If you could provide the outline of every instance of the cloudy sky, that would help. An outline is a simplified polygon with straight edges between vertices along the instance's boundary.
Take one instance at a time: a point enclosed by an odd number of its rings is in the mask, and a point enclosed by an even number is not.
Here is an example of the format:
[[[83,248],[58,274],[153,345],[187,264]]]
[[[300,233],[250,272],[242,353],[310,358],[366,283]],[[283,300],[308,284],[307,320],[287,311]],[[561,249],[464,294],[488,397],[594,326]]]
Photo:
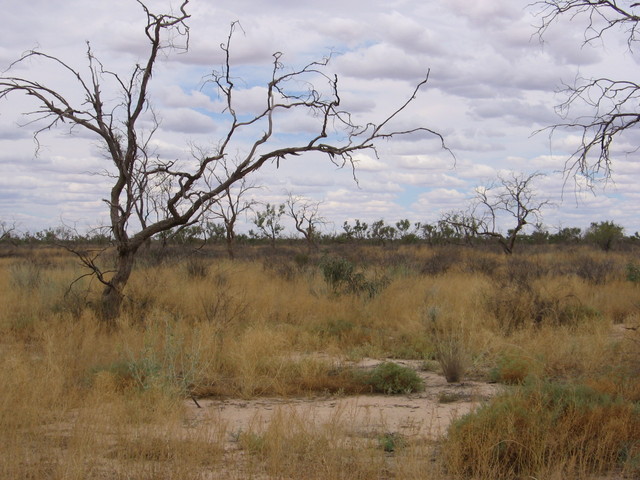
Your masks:
[[[327,0],[323,2],[241,0],[227,1],[193,0],[189,6],[190,52],[163,57],[154,76],[150,99],[162,122],[153,146],[169,158],[187,158],[192,145],[215,145],[225,130],[220,124],[221,103],[211,88],[202,88],[202,79],[224,61],[218,45],[226,40],[231,22],[238,20],[242,27],[233,38],[231,55],[237,81],[239,107],[250,113],[260,98],[273,52],[283,52],[282,63],[295,68],[333,54],[327,72],[338,74],[344,108],[350,109],[359,122],[378,122],[404,102],[429,70],[430,81],[396,125],[401,127],[424,126],[441,132],[456,159],[424,135],[380,143],[379,154],[359,156],[355,183],[350,169],[338,169],[323,157],[303,156],[262,169],[252,180],[263,188],[252,192],[257,201],[280,202],[288,192],[321,202],[320,213],[331,222],[329,229],[341,230],[342,221],[385,219],[389,224],[403,218],[425,222],[435,222],[443,212],[466,207],[477,186],[485,185],[502,172],[548,173],[535,183],[537,195],[556,204],[544,210],[544,223],[553,231],[562,226],[586,227],[591,222],[611,219],[624,226],[629,234],[640,230],[638,181],[640,162],[623,141],[616,147],[612,181],[595,189],[595,194],[579,190],[559,172],[577,144],[575,134],[559,131],[550,139],[548,132],[533,133],[560,120],[553,108],[564,99],[556,92],[563,83],[572,83],[576,76],[637,79],[638,58],[627,50],[624,35],[612,31],[601,44],[583,46],[584,18],[556,25],[547,32],[544,44],[534,35],[539,18],[527,0]],[[35,107],[28,99],[15,96],[0,102],[0,220],[16,223],[21,231],[32,231],[64,223],[82,229],[107,222],[105,199],[109,188],[108,178],[99,174],[109,167],[94,137],[62,127],[42,135],[38,156],[34,156],[33,126],[19,127],[30,119],[19,114]],[[3,4],[4,23],[0,35],[0,69],[4,70],[25,51],[36,48],[61,58],[82,72],[85,67],[86,41],[90,41],[94,53],[108,69],[124,74],[145,57],[144,14],[136,1],[33,0]],[[64,90],[74,83],[42,62],[31,61],[11,70],[12,75],[40,79]],[[278,138],[291,138],[306,127],[305,118],[283,119]],[[171,2],[156,0],[149,2],[151,10],[164,11]]]

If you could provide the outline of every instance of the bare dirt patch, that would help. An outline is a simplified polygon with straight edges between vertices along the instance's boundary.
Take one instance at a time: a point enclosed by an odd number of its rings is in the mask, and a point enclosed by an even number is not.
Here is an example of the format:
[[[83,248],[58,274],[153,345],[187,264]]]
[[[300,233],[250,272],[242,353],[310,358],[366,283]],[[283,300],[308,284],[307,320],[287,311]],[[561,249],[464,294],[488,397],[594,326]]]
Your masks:
[[[242,399],[200,399],[198,402],[202,408],[198,408],[192,400],[187,402],[190,420],[196,424],[214,421],[224,423],[230,434],[266,427],[275,413],[287,413],[305,418],[316,424],[330,423],[339,417],[341,422],[346,422],[354,433],[363,435],[385,432],[419,436],[434,439],[442,435],[453,420],[475,409],[484,401],[498,393],[502,387],[498,385],[472,381],[453,384],[447,383],[443,376],[436,373],[417,370],[425,384],[424,392],[401,395],[386,395],[378,394],[347,396],[329,396],[309,398],[261,398],[248,400]],[[358,363],[359,367],[366,368],[376,366],[381,361],[365,360]],[[401,364],[417,368],[420,362],[412,361],[396,361]]]

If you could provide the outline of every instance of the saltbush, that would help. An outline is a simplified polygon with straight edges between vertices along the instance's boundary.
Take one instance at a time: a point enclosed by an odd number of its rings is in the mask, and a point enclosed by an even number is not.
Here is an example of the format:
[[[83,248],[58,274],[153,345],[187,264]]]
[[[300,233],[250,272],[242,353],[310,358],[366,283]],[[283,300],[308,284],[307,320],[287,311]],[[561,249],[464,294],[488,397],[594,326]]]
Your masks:
[[[405,394],[424,391],[424,383],[414,369],[391,362],[385,362],[380,364],[372,370],[363,376],[363,382],[369,386],[373,392],[391,395],[396,394]]]

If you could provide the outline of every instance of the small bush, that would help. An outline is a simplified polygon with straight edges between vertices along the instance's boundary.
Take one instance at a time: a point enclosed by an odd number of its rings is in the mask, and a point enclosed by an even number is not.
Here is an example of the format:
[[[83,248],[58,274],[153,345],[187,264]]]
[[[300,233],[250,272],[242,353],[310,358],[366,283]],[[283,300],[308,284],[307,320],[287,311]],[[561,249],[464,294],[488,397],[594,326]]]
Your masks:
[[[521,328],[531,326],[552,325],[574,325],[585,319],[598,317],[599,313],[593,309],[576,302],[575,296],[562,294],[562,292],[547,292],[519,285],[514,285],[494,290],[488,293],[485,299],[485,306],[487,310],[496,320],[499,327],[503,333],[508,335]]]
[[[441,392],[438,396],[438,402],[442,404],[453,403],[463,400],[469,400],[469,395],[464,393],[456,392],[448,392],[444,391],[446,392]]]
[[[459,250],[445,250],[440,250],[425,261],[422,265],[420,270],[423,275],[435,276],[442,275],[451,269],[454,265],[460,261],[460,255]]]
[[[293,258],[293,261],[296,266],[299,270],[303,270],[311,263],[311,259],[309,255],[310,254],[302,253],[296,253]]]
[[[602,474],[618,468],[632,468],[630,459],[638,458],[640,451],[640,412],[634,403],[612,395],[604,394],[585,386],[547,382],[531,382],[492,399],[488,404],[454,422],[450,428],[443,449],[450,474],[472,478],[511,479],[516,478],[543,478],[552,471],[572,478],[585,478],[594,474]]]
[[[548,270],[544,265],[539,262],[520,257],[513,257],[512,255],[506,265],[505,272],[505,281],[507,285],[516,285],[525,288],[531,288],[532,281],[540,278],[546,274]]]
[[[335,295],[346,294],[363,294],[370,298],[376,296],[389,282],[386,277],[372,280],[367,279],[363,273],[355,271],[355,265],[349,261],[343,258],[328,258],[323,261],[320,266],[325,281]]]
[[[493,277],[498,270],[500,263],[494,256],[480,255],[474,255],[470,256],[465,260],[466,270],[470,273],[478,273]]]
[[[640,265],[631,262],[626,265],[626,279],[629,281],[637,284],[640,283]]]
[[[263,267],[264,271],[270,272],[287,281],[293,281],[302,268],[294,258],[293,262],[286,257],[271,255],[263,259]]]
[[[318,330],[318,333],[323,336],[332,337],[337,339],[342,340],[350,336],[356,327],[356,326],[353,322],[339,318],[337,319],[332,319],[327,322],[326,325],[322,325]]]
[[[616,271],[616,266],[614,261],[610,259],[604,259],[600,260],[586,256],[576,259],[574,266],[574,271],[576,275],[588,282],[595,285],[604,285]]]
[[[354,273],[355,268],[354,264],[343,258],[327,258],[320,265],[325,282],[336,292],[343,286],[349,283]]]
[[[492,381],[512,385],[523,384],[527,378],[534,370],[533,360],[522,356],[504,355],[499,358],[496,367],[490,371],[490,378]]]
[[[399,449],[405,447],[407,443],[406,439],[403,435],[393,432],[388,432],[378,437],[378,444],[381,449],[388,453],[394,452]]]
[[[388,395],[399,394],[405,394],[424,391],[424,384],[422,380],[414,370],[408,367],[402,366],[392,362],[384,362],[379,365],[369,372],[364,375],[363,382],[371,387],[372,392],[383,393]]]

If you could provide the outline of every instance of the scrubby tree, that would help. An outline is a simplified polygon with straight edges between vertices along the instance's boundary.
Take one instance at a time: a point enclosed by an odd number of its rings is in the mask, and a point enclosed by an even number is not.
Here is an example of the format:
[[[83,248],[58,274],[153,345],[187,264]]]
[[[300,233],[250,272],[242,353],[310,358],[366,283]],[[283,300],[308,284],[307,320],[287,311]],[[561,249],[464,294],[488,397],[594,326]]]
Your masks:
[[[549,238],[551,242],[556,243],[577,243],[581,240],[582,232],[579,227],[559,227],[556,233],[551,234]]]
[[[474,216],[475,212],[472,210],[451,211],[443,213],[441,218],[438,223],[439,234],[445,243],[462,243],[468,245],[473,245],[474,241],[479,235],[479,230],[478,219]]]
[[[204,222],[204,233],[207,241],[220,242],[226,239],[226,229],[224,224],[217,222],[209,221]]]
[[[455,228],[447,221],[457,213],[453,212],[448,212],[443,214],[441,219],[438,220],[435,224],[425,223],[421,223],[418,228],[423,239],[430,245],[440,245],[460,240]]]
[[[353,227],[347,220],[343,224],[344,235],[349,239],[354,239],[360,241],[367,237],[369,227],[368,223],[362,221],[358,219],[355,219]]]
[[[529,236],[530,241],[534,244],[545,244],[549,241],[550,235],[548,230],[542,223],[538,222],[533,226],[533,230]]]
[[[638,148],[636,133],[640,122],[640,85],[634,79],[618,79],[606,77],[586,78],[578,77],[573,84],[567,85],[562,89],[567,98],[557,109],[567,121],[551,127],[552,132],[560,128],[578,132],[581,139],[580,144],[566,164],[566,173],[581,174],[589,180],[609,177],[611,172],[613,142],[617,139],[620,146],[624,146],[623,138],[630,140],[631,146],[627,148],[630,153],[636,153]],[[532,3],[539,17],[538,32],[542,39],[550,27],[564,18],[573,22],[583,21],[585,25],[584,44],[604,43],[606,34],[622,33],[627,39],[629,62],[638,61],[639,40],[640,3],[629,0],[545,0]],[[573,107],[580,113],[573,119]],[[584,107],[591,111],[589,115],[584,115]]]
[[[464,231],[465,235],[486,237],[496,239],[506,254],[512,254],[519,233],[532,221],[539,222],[541,215],[541,210],[551,202],[547,200],[538,198],[533,185],[534,181],[543,174],[537,173],[526,175],[512,172],[505,175],[499,175],[498,180],[486,186],[476,188],[476,195],[468,211],[451,214],[443,219],[452,227]],[[514,225],[504,233],[502,223]]]
[[[281,204],[277,206],[267,203],[264,208],[264,210],[256,211],[253,221],[258,230],[256,231],[250,231],[250,235],[263,238],[268,239],[274,248],[276,244],[276,241],[284,230],[285,227],[282,225],[281,220],[285,212],[285,205]]]
[[[604,221],[600,222],[592,222],[590,226],[585,233],[585,240],[596,245],[604,251],[610,251],[615,244],[624,237],[624,228],[621,226],[616,224],[612,221]]]
[[[391,241],[395,238],[397,232],[395,228],[390,225],[386,225],[384,220],[380,219],[372,223],[369,233],[370,238],[375,242],[384,245],[386,242]]]
[[[418,237],[416,233],[420,230],[421,226],[420,222],[413,223],[414,231],[410,231],[412,226],[411,222],[407,219],[403,219],[396,222],[395,225],[397,231],[400,239],[403,243],[415,243],[418,241]]]
[[[86,52],[86,70],[81,70],[64,60],[38,50],[26,52],[10,68],[0,75],[0,100],[19,93],[36,103],[29,124],[36,125],[35,136],[36,142],[42,133],[66,123],[74,131],[84,131],[102,144],[108,164],[104,168],[113,184],[106,202],[116,254],[116,266],[114,275],[104,275],[94,261],[86,264],[104,285],[101,302],[102,318],[109,327],[113,327],[124,297],[123,290],[130,276],[137,252],[152,237],[162,232],[199,222],[203,214],[224,195],[228,188],[260,169],[268,162],[280,162],[290,157],[312,152],[323,154],[339,166],[354,165],[353,155],[364,150],[374,149],[378,140],[413,133],[429,133],[444,145],[442,136],[430,128],[418,127],[395,131],[390,128],[390,122],[409,105],[428,82],[428,73],[416,86],[405,102],[377,123],[356,124],[353,116],[341,109],[337,76],[327,73],[329,58],[312,62],[301,68],[284,68],[281,53],[274,53],[270,80],[266,83],[262,110],[257,113],[242,111],[236,100],[237,85],[241,85],[232,68],[231,44],[236,23],[232,26],[226,42],[221,45],[224,61],[220,69],[213,71],[206,81],[217,90],[224,105],[221,136],[206,143],[216,146],[209,151],[194,150],[187,158],[164,158],[153,150],[151,141],[158,130],[159,120],[150,101],[151,86],[158,57],[168,57],[177,49],[187,50],[189,35],[188,0],[183,0],[172,13],[155,13],[141,0],[137,0],[146,20],[143,27],[146,55],[123,74],[108,69],[95,55],[89,43]],[[274,140],[287,121],[287,113],[316,119],[316,132],[300,132],[301,137],[288,146]],[[53,87],[48,79],[28,78],[12,75],[20,64],[42,62],[58,69],[57,76],[68,78],[61,87]],[[234,167],[227,172],[220,171],[221,162],[230,155],[238,159]]]

